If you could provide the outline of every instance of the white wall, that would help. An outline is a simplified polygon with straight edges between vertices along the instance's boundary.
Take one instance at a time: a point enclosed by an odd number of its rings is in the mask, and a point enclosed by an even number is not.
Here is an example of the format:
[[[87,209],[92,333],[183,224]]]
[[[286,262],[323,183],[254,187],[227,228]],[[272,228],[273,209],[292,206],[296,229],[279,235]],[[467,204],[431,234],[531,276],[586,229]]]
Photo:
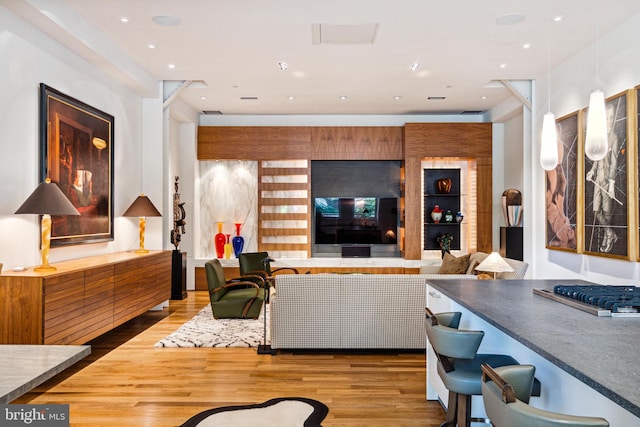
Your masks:
[[[3,184],[0,189],[0,261],[8,268],[40,264],[40,227],[36,215],[14,215],[13,213],[39,184],[39,96],[38,87],[41,82],[110,114],[115,117],[114,178],[114,241],[51,249],[50,262],[105,253],[135,249],[138,245],[138,220],[131,218],[122,218],[121,214],[142,190],[141,173],[141,145],[143,134],[142,100],[140,96],[111,80],[98,68],[86,62],[24,22],[0,5],[0,84],[2,96],[0,100],[0,180]],[[147,232],[152,236],[162,235],[161,222],[152,220],[147,223]],[[156,193],[157,169],[148,179],[149,185],[144,191]],[[146,248],[161,249],[163,238],[153,237]]]
[[[640,276],[640,264],[635,262],[583,255],[545,249],[545,227],[544,172],[539,165],[539,136],[543,116],[547,111],[547,94],[548,84],[546,75],[537,79],[536,92],[537,99],[544,100],[534,110],[534,142],[531,147],[532,171],[529,181],[533,197],[532,207],[533,221],[532,245],[535,249],[533,255],[533,273],[535,278],[582,278],[604,284],[620,284],[636,282]],[[600,76],[599,89],[603,90],[606,97],[611,96],[640,84],[640,56],[638,52],[637,29],[640,25],[640,13],[630,17],[627,21],[610,32],[601,36],[598,47]],[[551,109],[558,118],[587,106],[590,92],[596,88],[595,67],[595,46],[591,45],[571,58],[553,68],[551,75]]]

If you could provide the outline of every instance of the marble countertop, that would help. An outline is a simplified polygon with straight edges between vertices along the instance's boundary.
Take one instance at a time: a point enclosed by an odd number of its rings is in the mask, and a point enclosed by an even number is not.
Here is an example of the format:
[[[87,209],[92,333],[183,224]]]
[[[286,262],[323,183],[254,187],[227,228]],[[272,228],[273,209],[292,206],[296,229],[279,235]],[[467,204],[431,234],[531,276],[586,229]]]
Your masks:
[[[578,280],[513,280],[509,281],[441,280],[428,280],[433,287],[529,348],[635,415],[640,417],[640,323],[640,318],[599,317],[534,294],[533,289],[552,289],[555,284],[586,283]]]
[[[305,259],[299,258],[277,258],[275,262],[271,263],[272,267],[294,267],[298,268],[325,267],[393,267],[416,268],[427,265],[441,265],[441,259],[405,260],[407,259],[396,257],[343,258],[337,257],[314,257]],[[220,261],[223,267],[238,267],[238,259],[221,259]],[[194,265],[201,268],[209,259],[194,259]]]
[[[8,345],[0,345],[0,403],[9,403],[72,365],[91,353],[91,348],[87,345],[26,345],[10,344]]]

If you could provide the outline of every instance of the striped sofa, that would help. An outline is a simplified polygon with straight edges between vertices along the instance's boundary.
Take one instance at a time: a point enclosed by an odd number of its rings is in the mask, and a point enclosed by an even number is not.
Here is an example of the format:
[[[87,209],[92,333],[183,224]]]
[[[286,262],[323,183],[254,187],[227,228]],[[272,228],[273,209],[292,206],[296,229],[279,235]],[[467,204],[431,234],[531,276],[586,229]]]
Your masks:
[[[271,348],[279,349],[426,349],[426,342],[424,327],[424,309],[426,302],[426,280],[432,275],[370,274],[282,274],[275,277],[275,293],[270,305]]]

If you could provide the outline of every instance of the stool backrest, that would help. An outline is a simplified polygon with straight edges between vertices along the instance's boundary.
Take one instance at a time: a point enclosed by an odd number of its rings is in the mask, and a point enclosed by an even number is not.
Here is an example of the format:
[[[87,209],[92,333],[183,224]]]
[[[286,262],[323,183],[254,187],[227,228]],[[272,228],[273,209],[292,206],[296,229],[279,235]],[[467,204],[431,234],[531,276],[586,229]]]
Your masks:
[[[508,378],[512,376],[514,384],[523,379],[532,381],[535,370],[531,365],[517,365],[494,369],[483,363],[482,368],[483,375],[482,388],[482,394],[486,413],[495,427],[529,426],[542,427],[608,427],[609,423],[604,418],[576,416],[542,410],[529,405],[518,398],[517,388],[526,389],[526,385],[513,387],[501,374]]]
[[[484,331],[463,330],[457,329],[461,313],[456,312],[452,312],[433,314],[427,307],[426,312],[426,332],[430,343],[439,359],[447,371],[452,368],[447,363],[444,358],[474,359],[484,336]],[[441,320],[446,324],[441,324]],[[447,324],[452,326],[445,326]]]

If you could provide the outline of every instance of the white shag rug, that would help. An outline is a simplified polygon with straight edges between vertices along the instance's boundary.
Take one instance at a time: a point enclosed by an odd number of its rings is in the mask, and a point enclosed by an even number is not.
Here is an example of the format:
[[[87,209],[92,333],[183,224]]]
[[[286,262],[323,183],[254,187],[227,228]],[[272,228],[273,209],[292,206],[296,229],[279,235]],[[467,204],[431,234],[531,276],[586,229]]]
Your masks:
[[[156,343],[154,347],[190,348],[197,347],[211,348],[216,347],[257,347],[262,344],[264,323],[264,307],[261,311],[258,319],[214,319],[210,305],[207,305],[195,316],[170,335]],[[270,341],[269,316],[269,305],[267,303],[267,318],[266,333],[267,345]]]

